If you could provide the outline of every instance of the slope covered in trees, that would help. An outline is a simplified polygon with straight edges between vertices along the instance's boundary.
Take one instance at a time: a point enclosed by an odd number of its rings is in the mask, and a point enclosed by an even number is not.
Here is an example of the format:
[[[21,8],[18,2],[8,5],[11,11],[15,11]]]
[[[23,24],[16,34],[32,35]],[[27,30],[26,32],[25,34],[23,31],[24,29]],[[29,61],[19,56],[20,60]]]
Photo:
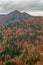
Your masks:
[[[43,18],[41,17],[39,18],[31,18],[31,19],[20,22],[8,23],[10,24],[5,25],[1,25],[0,28],[0,65],[43,65]]]

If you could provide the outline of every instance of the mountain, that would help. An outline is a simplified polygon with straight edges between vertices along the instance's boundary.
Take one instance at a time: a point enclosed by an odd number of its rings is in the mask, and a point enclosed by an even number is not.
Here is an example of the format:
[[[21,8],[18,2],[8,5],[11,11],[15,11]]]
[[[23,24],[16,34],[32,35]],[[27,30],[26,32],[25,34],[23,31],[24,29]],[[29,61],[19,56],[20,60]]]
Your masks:
[[[2,18],[6,16],[7,15],[0,15],[0,18]]]
[[[22,13],[17,10],[14,11],[6,15],[0,15],[0,24],[5,24],[6,22],[10,22],[13,21],[11,22],[16,21],[23,21],[28,19],[32,17],[32,16],[28,14],[25,12]]]

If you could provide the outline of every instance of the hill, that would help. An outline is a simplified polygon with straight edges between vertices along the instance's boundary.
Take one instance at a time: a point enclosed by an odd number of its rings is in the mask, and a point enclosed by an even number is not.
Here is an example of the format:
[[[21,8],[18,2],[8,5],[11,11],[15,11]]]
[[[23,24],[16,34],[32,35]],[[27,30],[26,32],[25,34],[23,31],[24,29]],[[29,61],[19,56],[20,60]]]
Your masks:
[[[43,17],[38,17],[40,18],[33,18],[20,22],[21,21],[12,23],[9,24],[9,22],[7,26],[5,25],[1,25],[0,28],[0,65],[43,65]],[[12,15],[12,13],[9,14]]]
[[[23,21],[31,18],[33,16],[30,15],[25,12],[22,13],[17,10],[14,11],[6,15],[0,15],[0,24],[3,24],[13,21],[11,22],[16,21]]]

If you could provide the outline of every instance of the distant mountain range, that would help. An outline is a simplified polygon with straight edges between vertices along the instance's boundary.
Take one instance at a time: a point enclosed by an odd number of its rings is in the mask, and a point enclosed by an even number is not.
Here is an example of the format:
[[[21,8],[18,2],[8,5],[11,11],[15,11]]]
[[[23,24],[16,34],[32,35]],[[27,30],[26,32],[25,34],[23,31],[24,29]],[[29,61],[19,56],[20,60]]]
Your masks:
[[[0,15],[0,24],[4,24],[8,22],[19,21],[23,21],[33,17],[33,16],[30,15],[25,12],[21,13],[20,11],[16,10],[6,15]]]

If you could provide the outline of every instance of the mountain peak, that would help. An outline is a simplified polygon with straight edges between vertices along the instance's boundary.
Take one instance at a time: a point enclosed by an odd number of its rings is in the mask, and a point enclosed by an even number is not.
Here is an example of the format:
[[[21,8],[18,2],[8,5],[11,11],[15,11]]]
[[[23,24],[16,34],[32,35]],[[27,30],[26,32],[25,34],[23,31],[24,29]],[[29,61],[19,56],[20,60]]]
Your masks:
[[[16,10],[14,11],[9,13],[9,14],[13,14],[22,13],[20,11]]]
[[[0,23],[3,23],[4,21],[4,23],[12,21],[12,22],[15,21],[23,21],[28,19],[32,17],[32,16],[25,12],[21,13],[20,11],[16,10],[14,11],[9,13],[9,14],[2,18],[0,15]]]
[[[17,12],[22,13],[20,11],[16,10],[13,12]]]

